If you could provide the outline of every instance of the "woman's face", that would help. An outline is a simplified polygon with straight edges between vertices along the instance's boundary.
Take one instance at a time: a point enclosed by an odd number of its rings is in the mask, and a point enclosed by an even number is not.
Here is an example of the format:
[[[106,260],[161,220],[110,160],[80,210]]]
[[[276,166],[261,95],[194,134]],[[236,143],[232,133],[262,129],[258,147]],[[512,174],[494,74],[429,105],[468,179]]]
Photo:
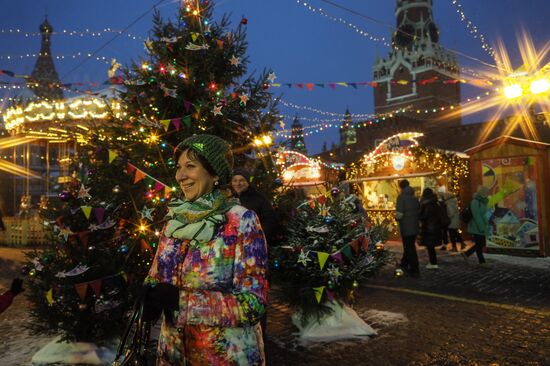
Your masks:
[[[207,193],[211,192],[214,186],[214,182],[218,180],[218,176],[212,176],[203,166],[198,160],[191,159],[188,154],[189,150],[185,150],[180,156],[178,160],[176,175],[176,179],[185,196],[186,200],[193,201]]]

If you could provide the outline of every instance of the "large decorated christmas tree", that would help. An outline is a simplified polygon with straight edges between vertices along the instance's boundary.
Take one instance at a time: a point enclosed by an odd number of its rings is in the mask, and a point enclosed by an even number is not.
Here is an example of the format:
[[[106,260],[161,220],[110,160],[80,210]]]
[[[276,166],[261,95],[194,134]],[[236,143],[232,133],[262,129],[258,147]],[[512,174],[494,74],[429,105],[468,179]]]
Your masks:
[[[107,125],[89,127],[89,136],[72,162],[73,176],[64,185],[58,198],[43,206],[42,215],[51,232],[50,245],[29,255],[29,289],[27,293],[34,306],[32,327],[41,332],[62,333],[65,339],[103,341],[122,332],[126,317],[149,266],[163,225],[166,205],[170,198],[179,194],[174,177],[173,147],[180,141],[194,134],[205,133],[217,135],[231,143],[238,164],[250,159],[254,138],[270,132],[275,121],[275,106],[268,88],[275,75],[269,70],[256,77],[247,75],[246,38],[246,19],[234,29],[229,31],[230,23],[225,15],[218,23],[212,19],[213,1],[182,1],[176,19],[166,20],[156,13],[150,38],[145,43],[148,55],[125,70],[122,77],[126,89],[120,95],[124,113],[113,117]]]
[[[296,324],[301,331],[316,324],[321,324],[336,311],[340,312],[337,317],[341,320],[342,306],[353,302],[354,293],[364,280],[374,275],[381,266],[388,262],[390,255],[384,246],[388,230],[382,226],[370,224],[367,220],[356,196],[345,194],[334,187],[329,193],[303,201],[296,206],[289,221],[285,245],[275,249],[272,253],[270,259],[273,270],[272,274],[281,287],[286,298],[296,311]],[[320,333],[319,338],[327,335]],[[325,328],[323,332],[331,332]]]

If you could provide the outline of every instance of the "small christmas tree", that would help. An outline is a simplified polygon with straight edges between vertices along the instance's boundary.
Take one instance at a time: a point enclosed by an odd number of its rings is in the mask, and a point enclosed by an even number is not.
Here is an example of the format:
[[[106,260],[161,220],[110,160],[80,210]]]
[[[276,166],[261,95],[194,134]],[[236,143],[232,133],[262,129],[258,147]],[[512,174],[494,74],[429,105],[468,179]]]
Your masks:
[[[246,75],[246,21],[241,21],[234,31],[229,31],[228,17],[224,16],[218,24],[211,18],[214,1],[184,0],[175,20],[164,20],[156,13],[151,37],[145,44],[149,56],[124,71],[123,81],[126,89],[121,95],[122,110],[113,109],[112,120],[103,125],[91,126],[86,144],[81,146],[71,165],[76,173],[59,194],[59,200],[53,200],[42,213],[51,230],[51,240],[48,247],[29,256],[29,297],[34,305],[32,327],[40,332],[63,333],[65,339],[101,342],[122,332],[125,318],[134,301],[133,287],[139,287],[148,269],[164,220],[168,198],[180,194],[175,179],[174,147],[182,140],[194,134],[203,133],[218,135],[232,144],[238,165],[250,158],[245,155],[252,150],[255,135],[269,134],[276,119],[275,104],[268,89],[275,75],[268,70],[256,78]]]
[[[389,254],[384,248],[383,243],[386,239],[387,233],[383,228],[369,226],[357,202],[357,197],[339,192],[338,188],[333,188],[329,195],[322,195],[315,199],[309,199],[299,204],[293,211],[293,219],[289,221],[285,247],[277,248],[272,252],[271,261],[275,279],[279,281],[289,302],[299,313],[302,325],[310,322],[320,321],[333,311],[332,303],[337,302],[344,303],[352,300],[354,291],[363,280],[375,274],[377,270],[389,260]]]

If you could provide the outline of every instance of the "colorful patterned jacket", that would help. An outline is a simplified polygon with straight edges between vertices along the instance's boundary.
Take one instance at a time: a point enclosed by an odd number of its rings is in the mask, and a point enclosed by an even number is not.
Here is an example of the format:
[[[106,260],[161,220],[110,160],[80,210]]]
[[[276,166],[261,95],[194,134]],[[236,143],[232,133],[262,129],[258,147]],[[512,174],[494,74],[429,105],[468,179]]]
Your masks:
[[[235,206],[227,212],[227,222],[219,228],[213,238],[206,244],[189,245],[191,241],[162,237],[146,282],[170,283],[180,288],[179,311],[175,317],[175,323],[173,327],[165,321],[162,328],[159,343],[159,356],[164,359],[160,364],[223,365],[254,365],[264,363],[263,346],[258,323],[265,311],[268,288],[266,276],[267,260],[267,249],[264,234],[255,213],[240,206]]]

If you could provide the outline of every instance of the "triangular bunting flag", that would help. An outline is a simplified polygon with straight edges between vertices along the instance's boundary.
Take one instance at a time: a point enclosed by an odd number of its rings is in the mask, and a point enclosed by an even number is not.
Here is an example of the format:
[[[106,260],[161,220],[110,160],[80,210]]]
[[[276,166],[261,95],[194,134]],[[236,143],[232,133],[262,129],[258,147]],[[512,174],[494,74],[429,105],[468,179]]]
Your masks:
[[[144,251],[151,251],[152,249],[150,245],[143,239],[142,238],[140,243],[141,245],[141,250]]]
[[[91,212],[92,208],[91,206],[82,206],[80,207],[86,218],[87,219],[91,218],[90,217]]]
[[[311,91],[313,89],[314,85],[313,83],[307,83],[306,86],[309,91]]]
[[[146,175],[144,172],[138,169],[137,168],[134,180],[134,184],[142,180]]]
[[[170,120],[160,120],[160,122],[163,126],[165,131],[167,131],[169,127],[170,123]]]
[[[322,270],[329,256],[329,253],[321,252],[317,252],[318,259],[320,267],[321,271]]]
[[[74,285],[77,292],[82,302],[83,301],[85,300],[88,284],[87,281],[83,283],[79,283]]]
[[[51,287],[45,294],[45,296],[49,305],[53,304],[53,290]]]
[[[341,249],[341,252],[347,257],[351,259],[353,258],[353,254],[351,248],[347,245]]]
[[[349,85],[345,82],[337,82],[336,84],[340,86],[342,86],[346,87]]]
[[[97,208],[94,208],[93,211],[94,215],[96,218],[98,223],[100,224],[103,222],[104,218],[105,209],[101,207]]]
[[[340,251],[335,252],[330,255],[337,263],[342,263],[343,261],[342,255]]]
[[[191,35],[193,42],[195,42],[197,40],[198,36],[198,34],[194,32],[192,32]]]
[[[360,240],[362,249],[366,252],[368,251],[368,245],[369,243],[366,237],[364,236],[362,236],[358,239]]]
[[[191,116],[186,116],[183,118],[183,122],[187,127],[191,127],[191,121],[192,123]]]
[[[312,289],[314,290],[317,302],[320,303],[322,298],[323,292],[325,288],[325,286],[320,286],[322,287],[316,287]]]
[[[102,283],[101,279],[99,279],[89,283],[90,286],[94,292],[94,293],[96,296],[100,296],[101,289],[102,285]]]
[[[184,108],[185,108],[187,112],[189,112],[192,105],[193,105],[190,101],[184,100]]]
[[[136,167],[129,163],[127,163],[127,168],[126,168],[128,176],[129,175],[135,171],[136,169]]]
[[[351,247],[357,255],[359,248],[359,240],[355,239],[357,240],[353,240],[350,244]]]
[[[109,150],[109,163],[113,163],[112,162],[118,155],[118,153],[117,152],[113,150]]]
[[[164,196],[165,198],[169,198],[172,191],[172,189],[170,187],[166,186],[165,187],[165,191]]]
[[[218,48],[222,49],[223,48],[223,44],[224,44],[223,40],[217,39],[217,44]]]
[[[157,181],[155,181],[154,190],[157,192],[161,191],[165,186],[159,182]]]

